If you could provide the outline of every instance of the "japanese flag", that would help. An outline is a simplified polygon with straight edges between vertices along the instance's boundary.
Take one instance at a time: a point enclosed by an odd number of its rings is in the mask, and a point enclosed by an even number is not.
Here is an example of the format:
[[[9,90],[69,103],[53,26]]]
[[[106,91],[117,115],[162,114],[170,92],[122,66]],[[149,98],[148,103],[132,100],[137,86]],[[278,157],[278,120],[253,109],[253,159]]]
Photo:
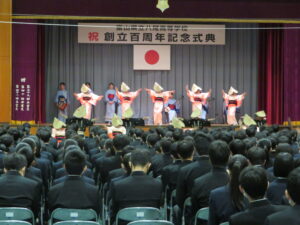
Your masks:
[[[170,45],[134,45],[134,55],[133,53],[134,61],[134,70],[170,70]]]

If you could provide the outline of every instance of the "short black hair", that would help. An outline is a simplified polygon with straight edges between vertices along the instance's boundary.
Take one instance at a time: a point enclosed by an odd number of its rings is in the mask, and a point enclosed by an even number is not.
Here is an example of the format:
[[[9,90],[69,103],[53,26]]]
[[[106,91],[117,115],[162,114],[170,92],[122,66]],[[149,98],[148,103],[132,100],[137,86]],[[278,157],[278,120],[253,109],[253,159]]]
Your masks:
[[[178,153],[182,159],[186,159],[191,157],[192,156],[194,151],[194,147],[193,142],[189,141],[182,141],[178,143],[177,149]]]
[[[91,83],[89,82],[85,82],[85,85],[91,86]]]
[[[8,133],[8,134],[12,135],[15,142],[18,141],[21,136],[21,131],[19,129],[15,128],[9,128]]]
[[[263,149],[259,147],[253,147],[249,149],[247,153],[247,156],[252,165],[264,165],[267,159],[266,151]]]
[[[230,142],[229,146],[230,150],[233,155],[238,154],[245,155],[246,153],[246,146],[244,142],[242,140],[238,139],[234,139],[234,140]]]
[[[3,134],[5,135],[0,136],[0,143],[5,145],[7,148],[11,146],[13,144],[14,140],[12,135],[8,134]]]
[[[248,137],[255,137],[255,136],[257,129],[256,125],[251,125],[245,130],[247,131],[245,131]]]
[[[268,186],[268,181],[267,177],[266,172],[262,167],[254,166],[249,166],[249,167],[244,168],[239,177],[239,182],[241,186],[249,196],[253,199],[260,199],[264,197]]]
[[[172,142],[170,139],[166,138],[162,138],[160,141],[160,147],[163,153],[166,154],[170,154],[171,149],[170,149]]]
[[[72,139],[66,139],[63,144],[63,148],[65,149],[69,146],[73,145],[78,146],[78,144],[76,140]]]
[[[173,139],[176,141],[178,141],[182,139],[183,137],[183,130],[181,129],[176,128],[175,130],[174,128],[173,135]]]
[[[213,166],[225,166],[227,165],[230,154],[230,151],[227,143],[223,141],[219,140],[215,141],[213,141],[209,146],[209,157],[211,162]]]
[[[130,140],[128,136],[122,134],[118,135],[115,138],[114,136],[113,143],[114,148],[118,151],[120,151],[128,145],[130,144]]]
[[[25,138],[21,141],[23,143],[27,143],[31,148],[31,149],[33,152],[36,148],[36,142],[31,138]]]
[[[293,150],[291,145],[287,143],[279,143],[276,147],[276,152],[277,154],[281,152],[285,152],[289,153],[293,155]]]
[[[51,134],[50,130],[49,130],[45,128],[40,128],[39,130],[38,128],[37,135],[42,141],[46,143],[49,142],[50,138],[51,138]]]
[[[68,151],[65,156],[64,161],[65,168],[68,174],[71,175],[81,175],[86,165],[86,159],[85,155],[82,151],[78,150],[70,150],[72,151]]]
[[[278,143],[285,143],[290,144],[291,142],[290,138],[289,137],[285,135],[282,135],[278,137]]]
[[[140,166],[144,167],[145,166],[149,163],[150,163],[150,155],[148,151],[143,149],[138,149],[133,151],[132,150],[130,160],[133,166]]]
[[[284,152],[280,153],[275,157],[273,168],[274,176],[277,177],[288,177],[288,174],[293,170],[294,166],[294,162],[293,157],[291,154]]]
[[[289,177],[288,175],[287,190],[288,192],[293,201],[298,205],[300,204],[300,167],[297,168],[290,172]]]
[[[151,146],[153,147],[160,139],[159,134],[158,136],[155,132],[154,134],[149,134],[147,137],[147,143]]]
[[[220,133],[219,139],[229,144],[233,139],[233,138],[230,132],[229,132],[224,131]]]
[[[64,85],[62,86],[66,86],[65,82],[61,82],[60,81],[59,86]]]
[[[136,137],[137,137],[141,138],[144,132],[142,129],[138,128],[137,127],[134,131]]]
[[[196,150],[199,155],[208,155],[209,150],[209,146],[212,141],[212,137],[211,137],[204,133],[197,133],[195,137],[194,138],[194,142],[195,148]]]
[[[27,161],[24,155],[17,153],[12,153],[4,156],[3,160],[4,166],[5,169],[9,171],[10,170],[16,170],[18,171],[27,166]]]
[[[246,138],[247,136],[245,131],[243,130],[239,130],[235,132],[234,137],[235,139],[239,139],[242,140]]]
[[[31,166],[33,161],[34,161],[34,155],[32,149],[28,146],[22,146],[22,147],[18,149],[17,153],[21,154],[22,155],[26,158],[27,164],[27,168]]]

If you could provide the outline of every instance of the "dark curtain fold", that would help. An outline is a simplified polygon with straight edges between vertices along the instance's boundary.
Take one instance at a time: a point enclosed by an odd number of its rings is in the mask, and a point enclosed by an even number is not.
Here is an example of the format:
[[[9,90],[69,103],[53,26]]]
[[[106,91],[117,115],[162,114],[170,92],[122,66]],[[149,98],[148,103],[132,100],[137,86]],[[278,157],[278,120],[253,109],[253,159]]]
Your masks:
[[[283,41],[284,31],[281,29],[268,29],[264,30],[261,30],[259,34],[259,59],[258,82],[258,110],[265,110],[267,114],[267,124],[279,124],[283,122],[283,110],[284,102],[283,91],[284,83],[283,50]],[[272,28],[278,27],[282,27],[282,25],[269,25],[263,24],[260,26]]]
[[[45,95],[45,27],[43,26],[38,26],[37,29],[37,46],[38,44],[37,51],[37,63],[36,90],[36,95],[35,102],[36,100],[35,122],[38,123],[44,123],[45,121],[45,112],[46,108],[45,106],[46,102]]]

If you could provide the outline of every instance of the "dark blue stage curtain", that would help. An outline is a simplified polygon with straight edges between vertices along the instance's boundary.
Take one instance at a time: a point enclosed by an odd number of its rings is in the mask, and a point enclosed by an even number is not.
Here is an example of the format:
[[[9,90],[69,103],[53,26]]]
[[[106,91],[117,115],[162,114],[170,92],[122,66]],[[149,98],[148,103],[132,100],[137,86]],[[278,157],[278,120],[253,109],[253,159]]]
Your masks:
[[[191,113],[191,105],[185,93],[185,85],[191,85],[195,82],[206,91],[212,88],[212,97],[210,102],[208,118],[216,118],[215,123],[223,123],[223,118],[222,114],[223,102],[221,94],[222,89],[228,90],[231,85],[241,92],[248,92],[240,114],[247,113],[251,115],[257,110],[257,65],[258,31],[254,29],[240,30],[226,30],[226,46],[187,46],[179,45],[171,47],[171,71],[133,71],[133,45],[127,45],[77,44],[77,27],[62,27],[48,26],[45,31],[46,39],[46,111],[46,117],[48,122],[52,121],[57,112],[53,103],[58,83],[65,81],[71,97],[71,103],[69,111],[70,116],[79,104],[72,96],[74,92],[80,92],[80,87],[83,82],[87,81],[91,82],[95,93],[103,95],[109,82],[113,82],[118,86],[123,80],[134,90],[141,88],[152,88],[155,81],[159,82],[166,90],[176,90],[176,97],[181,103],[180,117],[189,118]],[[152,103],[146,92],[142,92],[133,105],[136,117],[151,117],[147,123],[152,124]],[[100,122],[104,122],[105,104],[101,101],[94,109],[94,117]],[[257,24],[226,24],[227,27],[237,27],[256,28]],[[57,23],[59,21],[50,21]]]

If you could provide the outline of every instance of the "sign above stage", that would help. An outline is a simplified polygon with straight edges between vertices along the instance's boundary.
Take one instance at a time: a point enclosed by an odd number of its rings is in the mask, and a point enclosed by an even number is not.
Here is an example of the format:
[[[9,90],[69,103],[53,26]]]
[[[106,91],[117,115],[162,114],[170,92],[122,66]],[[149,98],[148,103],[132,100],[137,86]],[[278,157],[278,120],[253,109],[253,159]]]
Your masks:
[[[203,25],[175,24],[128,24],[119,23],[115,24],[101,23],[78,23],[78,43],[123,44],[149,44],[190,45],[225,45],[225,25]]]

